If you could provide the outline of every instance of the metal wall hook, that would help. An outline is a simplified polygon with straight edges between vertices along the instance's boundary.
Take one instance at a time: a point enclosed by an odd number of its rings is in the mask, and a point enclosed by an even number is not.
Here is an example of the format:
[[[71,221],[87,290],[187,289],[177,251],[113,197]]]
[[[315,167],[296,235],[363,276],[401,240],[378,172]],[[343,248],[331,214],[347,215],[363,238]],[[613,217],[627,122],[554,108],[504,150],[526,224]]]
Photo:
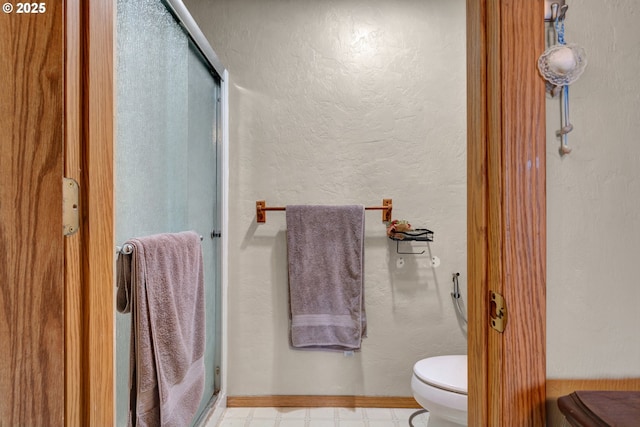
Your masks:
[[[556,21],[560,21],[561,22],[565,20],[566,13],[568,9],[568,5],[564,4],[565,5],[560,6],[559,10],[555,19]]]
[[[555,22],[559,18],[562,20],[564,20],[568,7],[569,6],[565,4],[565,0],[545,0],[544,22]]]

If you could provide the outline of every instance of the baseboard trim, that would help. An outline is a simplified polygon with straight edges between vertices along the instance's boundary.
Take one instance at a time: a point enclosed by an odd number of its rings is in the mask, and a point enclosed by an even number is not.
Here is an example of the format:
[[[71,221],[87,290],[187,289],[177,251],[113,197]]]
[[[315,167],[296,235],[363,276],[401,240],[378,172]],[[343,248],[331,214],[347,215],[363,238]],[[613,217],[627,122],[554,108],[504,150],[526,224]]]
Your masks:
[[[634,391],[640,390],[640,378],[624,378],[618,379],[605,378],[601,379],[547,379],[546,385],[547,426],[558,426],[562,425],[564,418],[557,405],[557,399],[562,396],[567,395],[578,390],[593,390]]]
[[[377,396],[360,396],[322,395],[318,396],[314,395],[271,395],[267,396],[227,396],[227,407],[334,407],[340,407],[353,408],[357,407],[372,408],[420,408],[420,406],[413,397]]]

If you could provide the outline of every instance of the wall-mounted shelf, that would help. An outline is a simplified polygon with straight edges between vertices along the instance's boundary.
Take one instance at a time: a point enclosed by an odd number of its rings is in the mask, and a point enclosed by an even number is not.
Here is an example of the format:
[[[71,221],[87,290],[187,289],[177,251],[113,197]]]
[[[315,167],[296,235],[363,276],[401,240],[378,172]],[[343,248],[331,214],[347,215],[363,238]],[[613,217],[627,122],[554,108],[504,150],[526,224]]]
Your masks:
[[[398,254],[410,254],[414,255],[425,254],[425,249],[421,252],[400,252],[399,247],[400,242],[418,241],[427,242],[432,242],[434,237],[434,232],[428,229],[414,229],[412,230],[403,231],[397,232],[392,232],[388,237],[392,240],[396,241],[396,250]]]

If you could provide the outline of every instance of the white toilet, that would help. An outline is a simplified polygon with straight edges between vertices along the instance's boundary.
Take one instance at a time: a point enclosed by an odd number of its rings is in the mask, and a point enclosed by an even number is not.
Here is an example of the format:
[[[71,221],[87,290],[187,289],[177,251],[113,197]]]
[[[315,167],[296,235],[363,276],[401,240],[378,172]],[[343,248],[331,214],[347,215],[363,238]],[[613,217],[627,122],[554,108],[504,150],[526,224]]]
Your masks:
[[[427,358],[419,361],[414,365],[411,385],[414,397],[421,406],[429,411],[429,427],[466,426],[468,409],[467,400],[467,355],[448,355]]]

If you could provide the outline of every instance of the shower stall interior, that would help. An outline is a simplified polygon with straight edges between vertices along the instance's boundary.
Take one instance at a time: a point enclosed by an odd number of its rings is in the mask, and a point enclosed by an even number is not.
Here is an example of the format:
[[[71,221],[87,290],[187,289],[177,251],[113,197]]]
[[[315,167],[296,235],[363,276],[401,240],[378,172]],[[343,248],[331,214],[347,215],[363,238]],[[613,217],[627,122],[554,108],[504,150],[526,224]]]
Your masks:
[[[225,72],[211,48],[180,1],[142,0],[117,0],[116,74],[117,92],[115,163],[115,233],[118,245],[133,237],[168,232],[192,230],[202,235],[206,302],[205,392],[193,425],[197,425],[215,400],[220,388],[221,330],[221,246],[222,182],[221,165],[223,136],[221,86]],[[117,313],[116,321],[116,425],[124,427],[127,422],[131,315]]]

